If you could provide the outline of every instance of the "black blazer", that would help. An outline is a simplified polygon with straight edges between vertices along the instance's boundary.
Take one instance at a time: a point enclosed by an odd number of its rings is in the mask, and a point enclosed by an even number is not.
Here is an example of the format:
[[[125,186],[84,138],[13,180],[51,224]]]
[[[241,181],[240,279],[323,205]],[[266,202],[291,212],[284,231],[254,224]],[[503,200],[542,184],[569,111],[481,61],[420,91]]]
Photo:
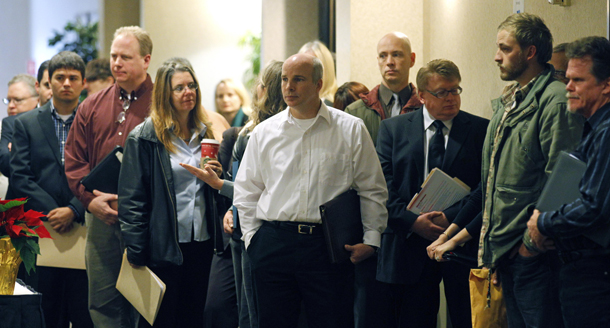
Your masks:
[[[56,208],[71,205],[77,210],[80,222],[84,221],[84,208],[81,202],[76,199],[69,188],[63,165],[61,163],[61,158],[59,142],[55,132],[54,122],[51,114],[50,101],[46,105],[23,114],[16,119],[12,139],[11,162],[11,187],[16,197],[30,197],[24,209],[33,209],[48,214],[48,212]]]
[[[418,216],[405,208],[412,198],[421,188],[424,178],[425,167],[424,144],[425,133],[423,119],[423,112],[421,108],[413,112],[382,121],[380,128],[376,147],[387,184],[389,196],[386,206],[388,210],[388,226],[382,237],[381,246],[379,251],[377,279],[383,282],[409,284],[419,280],[425,261],[430,261],[425,250],[431,242],[415,234],[407,237],[412,225]],[[460,111],[453,121],[441,170],[453,177],[457,177],[474,190],[481,179],[481,153],[489,120],[464,112]],[[455,218],[460,206],[457,204],[444,212],[450,222]]]
[[[0,137],[0,171],[5,177],[10,177],[10,153],[8,148],[8,144],[12,142],[12,138],[14,127],[14,123],[17,115],[9,116],[2,119],[2,127]]]

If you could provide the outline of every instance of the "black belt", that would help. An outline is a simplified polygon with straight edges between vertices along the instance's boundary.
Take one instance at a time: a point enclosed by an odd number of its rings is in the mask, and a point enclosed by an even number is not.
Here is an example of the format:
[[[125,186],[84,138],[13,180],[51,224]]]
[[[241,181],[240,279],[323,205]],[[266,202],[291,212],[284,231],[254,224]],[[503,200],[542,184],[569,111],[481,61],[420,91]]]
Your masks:
[[[299,234],[312,235],[322,235],[323,231],[322,230],[322,225],[313,223],[302,222],[284,221],[264,221],[262,225],[267,225],[272,227]]]
[[[564,251],[559,251],[558,255],[561,261],[565,264],[576,261],[581,259],[602,258],[606,257],[610,257],[610,249],[584,249],[580,250]]]

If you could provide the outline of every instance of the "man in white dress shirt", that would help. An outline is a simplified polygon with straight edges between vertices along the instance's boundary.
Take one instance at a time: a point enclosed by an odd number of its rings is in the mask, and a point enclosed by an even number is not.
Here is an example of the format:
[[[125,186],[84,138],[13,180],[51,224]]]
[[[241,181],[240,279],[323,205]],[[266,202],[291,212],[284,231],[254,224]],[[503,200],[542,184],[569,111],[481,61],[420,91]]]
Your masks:
[[[364,235],[362,243],[345,246],[351,253],[351,262],[357,263],[371,256],[379,245],[381,233],[385,228],[387,220],[386,202],[388,195],[382,171],[371,139],[362,120],[325,105],[320,99],[319,92],[322,86],[322,65],[317,58],[304,54],[298,54],[287,59],[282,69],[282,90],[284,99],[289,108],[257,126],[252,133],[236,178],[234,204],[239,212],[244,241],[251,259],[259,312],[259,327],[296,327],[301,301],[305,304],[308,324],[318,327],[353,327],[352,264],[331,264],[323,238],[319,206],[351,188],[359,192]]]

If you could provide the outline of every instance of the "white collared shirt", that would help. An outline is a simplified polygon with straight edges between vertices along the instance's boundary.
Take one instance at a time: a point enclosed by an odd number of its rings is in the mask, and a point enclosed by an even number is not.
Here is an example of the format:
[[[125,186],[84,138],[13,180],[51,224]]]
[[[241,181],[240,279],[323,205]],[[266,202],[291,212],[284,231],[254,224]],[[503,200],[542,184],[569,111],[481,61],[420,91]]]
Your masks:
[[[423,109],[423,117],[424,127],[426,138],[424,138],[424,152],[425,156],[424,171],[424,182],[429,173],[428,168],[428,156],[429,144],[431,139],[435,133],[436,129],[433,123],[436,119],[430,115],[430,114],[424,104]],[[443,133],[445,142],[445,149],[446,149],[448,141],[449,134],[452,126],[452,120],[442,121],[445,126],[443,129]]]
[[[321,103],[320,109],[312,124],[307,129],[302,129],[288,109],[281,112],[261,123],[252,132],[236,177],[234,193],[234,205],[238,208],[241,227],[246,247],[264,220],[271,221],[291,221],[321,223],[319,206],[346,191],[351,187],[358,191],[361,202],[361,210],[365,245],[380,246],[380,237],[387,224],[387,210],[385,206],[388,196],[385,179],[372,141],[362,120]]]

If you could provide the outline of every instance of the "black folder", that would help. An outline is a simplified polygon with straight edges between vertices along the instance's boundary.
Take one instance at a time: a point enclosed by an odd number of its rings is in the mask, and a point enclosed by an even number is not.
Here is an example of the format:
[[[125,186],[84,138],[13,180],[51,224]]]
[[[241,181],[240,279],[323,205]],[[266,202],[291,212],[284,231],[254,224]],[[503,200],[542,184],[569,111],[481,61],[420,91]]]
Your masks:
[[[103,160],[99,163],[95,167],[91,172],[80,181],[87,191],[92,192],[96,190],[106,193],[117,194],[118,192],[118,183],[123,151],[122,146],[116,146],[109,154],[105,156]]]
[[[360,198],[356,190],[350,189],[320,206],[320,212],[322,220],[323,231],[329,256],[332,263],[342,263],[350,260],[350,253],[344,247],[346,244],[351,245],[362,243],[363,237],[363,228],[360,207]]]
[[[550,177],[544,188],[537,204],[536,208],[542,212],[559,210],[564,204],[568,204],[579,200],[580,196],[579,184],[586,170],[586,163],[580,160],[574,156],[565,152],[561,152]],[[583,235],[598,244],[607,249],[610,245],[610,221],[606,219],[606,222],[592,230],[586,231]]]
[[[586,168],[586,163],[585,163],[569,153],[563,151],[558,155],[558,159],[537,203],[536,208],[542,212],[559,210],[562,205],[571,203],[580,197],[579,185]]]

